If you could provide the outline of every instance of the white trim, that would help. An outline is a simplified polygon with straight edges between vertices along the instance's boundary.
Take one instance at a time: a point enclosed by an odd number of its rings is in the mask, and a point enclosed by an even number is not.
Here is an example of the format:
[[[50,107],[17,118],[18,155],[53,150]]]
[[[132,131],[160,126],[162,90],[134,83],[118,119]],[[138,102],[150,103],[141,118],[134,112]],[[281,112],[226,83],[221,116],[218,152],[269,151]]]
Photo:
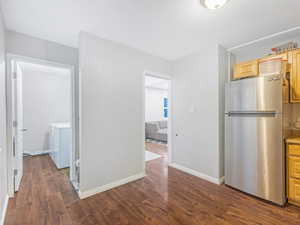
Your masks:
[[[169,85],[168,86],[168,113],[169,113],[167,121],[168,121],[168,149],[168,163],[171,163],[172,153],[172,101],[172,78],[170,75],[162,74],[157,73],[149,71],[144,71],[143,75],[142,84],[143,101],[142,108],[143,106],[142,115],[143,120],[142,121],[143,143],[142,147],[143,151],[143,156],[142,158],[143,168],[145,172],[146,163],[145,158],[146,151],[145,146],[145,95],[145,89],[147,88],[145,78],[146,80],[146,76],[149,76],[167,80]]]
[[[36,151],[33,153],[29,151],[24,150],[23,153],[23,154],[31,156],[35,156],[40,155],[48,154],[53,152],[53,150],[49,150],[51,149],[47,150],[41,151]]]
[[[12,120],[12,81],[11,83],[12,78],[11,63],[14,61],[18,63],[19,62],[36,63],[34,64],[46,65],[54,67],[64,68],[70,70],[71,84],[71,106],[72,118],[71,122],[72,132],[72,152],[75,156],[76,148],[76,131],[77,133],[76,126],[76,117],[75,119],[76,113],[76,87],[75,66],[67,64],[59,63],[47,60],[18,55],[7,53],[6,56],[7,61],[6,66],[6,81],[6,92],[7,100],[6,98],[7,104],[7,146],[8,152],[7,156],[8,162],[7,166],[8,186],[8,193],[9,197],[14,197],[13,172],[13,167],[12,144],[12,137],[13,133]]]
[[[223,183],[224,179],[224,177],[219,178],[219,179],[199,172],[189,168],[183,166],[175,163],[170,163],[169,166],[184,172],[200,178],[215,184],[217,184],[219,185]]]
[[[82,69],[79,63],[78,76],[78,85],[77,83],[78,91],[78,96],[77,94],[78,102],[78,119],[77,117],[78,125],[78,131],[77,135],[78,139],[77,141],[78,147],[78,158],[76,158],[76,169],[78,169],[76,176],[75,188],[79,193],[80,187],[80,181],[82,173],[81,166],[81,162],[80,157],[82,154],[82,119],[81,121],[82,115]]]
[[[45,65],[54,67],[58,67],[67,69],[74,70],[74,65],[60,63],[53,61],[46,60],[42,59],[25,56],[9,53],[7,53],[6,56],[8,60],[8,61],[13,60],[29,63]]]
[[[168,140],[167,144],[168,148],[168,163],[170,164],[172,161],[172,149],[173,143],[172,134],[173,116],[173,81],[170,77],[169,81],[168,92]]]
[[[172,77],[170,75],[162,74],[150,71],[146,71],[148,70],[144,71],[143,75],[145,76],[149,76],[162,79],[171,80]]]
[[[149,86],[145,86],[146,89],[152,89],[157,90],[166,91],[169,89],[161,88],[153,87]]]
[[[145,177],[145,173],[144,172],[137,174],[111,183],[98,187],[85,191],[81,192],[80,190],[79,193],[78,192],[80,199],[84,199],[96,194],[107,191],[109,190],[117,187],[128,183],[131,182],[141,179]]]
[[[225,176],[222,176],[219,180],[219,184],[221,184],[225,183]]]
[[[3,210],[1,214],[0,221],[0,225],[3,225],[5,220],[6,213],[8,205],[9,197],[10,196],[6,195],[5,200],[3,206]]]
[[[256,39],[252,41],[241,44],[227,49],[227,51],[231,51],[244,47],[257,43],[261,41],[265,40],[278,36],[283,35],[287,33],[295,31],[300,30],[300,26],[299,26],[286,30],[279,32],[266,36],[265,36],[261,38]]]
[[[146,119],[145,115],[146,109],[145,111],[146,105],[145,101],[146,95],[146,79],[145,72],[143,73],[142,82],[142,141],[141,139],[142,143],[141,149],[142,151],[142,168],[145,174],[146,172],[146,148],[145,141],[146,137],[145,128],[145,123]]]

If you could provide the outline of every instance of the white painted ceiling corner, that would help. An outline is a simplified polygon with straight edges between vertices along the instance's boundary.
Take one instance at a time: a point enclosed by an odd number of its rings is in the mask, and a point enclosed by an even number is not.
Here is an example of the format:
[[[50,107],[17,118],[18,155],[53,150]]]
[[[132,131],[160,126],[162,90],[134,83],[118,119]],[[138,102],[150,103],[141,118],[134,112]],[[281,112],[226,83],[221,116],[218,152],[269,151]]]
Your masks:
[[[219,44],[228,48],[285,30],[300,26],[300,1],[292,0],[277,1],[271,0],[231,0],[223,7],[217,10],[209,10],[201,6],[199,0],[139,0],[99,0],[95,1],[77,0],[53,0],[49,1],[31,0],[0,0],[7,29],[12,30],[39,38],[78,48],[78,35],[81,30],[94,34],[102,38],[122,43],[168,60],[173,60],[198,51],[209,46]]]

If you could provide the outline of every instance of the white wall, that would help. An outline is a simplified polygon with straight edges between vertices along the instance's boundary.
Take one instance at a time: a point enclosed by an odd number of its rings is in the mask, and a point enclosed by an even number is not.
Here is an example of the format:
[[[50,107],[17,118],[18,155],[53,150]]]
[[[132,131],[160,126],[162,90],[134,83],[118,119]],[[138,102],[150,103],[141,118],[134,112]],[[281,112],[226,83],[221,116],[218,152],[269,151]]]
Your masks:
[[[49,150],[49,138],[50,124],[58,122],[71,122],[71,104],[70,73],[69,74],[65,72],[61,73],[57,71],[42,71],[34,68],[30,69],[27,68],[22,70],[23,78],[23,116],[24,128],[28,128],[24,135],[23,144],[24,152],[32,155],[41,153]]]
[[[139,51],[114,42],[101,39],[86,33],[81,33],[79,47],[81,79],[81,145],[80,151],[81,157],[80,177],[81,179],[80,186],[80,191],[82,196],[106,189],[106,188],[111,187],[111,183],[122,180],[123,182],[139,177],[144,173],[143,162],[143,151],[144,145],[143,136],[144,130],[142,126],[144,120],[143,109],[143,73],[145,70],[164,74],[169,74],[169,62],[156,57],[151,56]]]
[[[271,48],[290,42],[294,42],[298,43],[298,47],[300,47],[300,30],[298,31],[297,31],[286,33],[255,43],[251,44],[247,46],[241,47],[237,49],[231,51],[234,55],[237,63],[249,60],[251,60],[265,56],[271,53]]]
[[[1,13],[0,11],[0,223],[1,225],[4,219],[4,214],[8,197],[7,192],[7,173],[6,169],[7,163],[7,158],[6,151],[7,153],[6,142],[6,96],[5,89],[6,91],[5,66],[5,47],[4,26]]]
[[[47,60],[54,62],[77,66],[78,64],[78,49],[62,45],[52,42],[33,37],[23,34],[12,31],[6,30],[6,49],[8,53],[40,59]]]
[[[165,118],[164,117],[164,98],[167,97],[168,97],[168,90],[159,89],[155,88],[147,87],[145,90],[145,121],[159,121],[167,119]]]
[[[172,154],[171,163],[176,166],[184,167],[193,170],[198,174],[217,182],[221,178],[220,169],[220,128],[219,124],[220,114],[220,107],[219,102],[220,98],[219,91],[220,87],[219,80],[218,50],[217,46],[208,46],[201,53],[190,55],[174,62],[172,67],[173,81],[172,85],[173,99],[173,110],[171,114],[173,123],[172,136],[173,141],[172,146]]]

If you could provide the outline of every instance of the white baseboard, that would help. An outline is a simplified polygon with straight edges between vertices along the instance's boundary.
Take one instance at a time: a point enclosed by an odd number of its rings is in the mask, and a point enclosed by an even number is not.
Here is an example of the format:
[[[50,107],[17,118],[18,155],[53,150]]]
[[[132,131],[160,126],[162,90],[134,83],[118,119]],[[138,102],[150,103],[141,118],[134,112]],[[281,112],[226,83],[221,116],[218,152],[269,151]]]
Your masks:
[[[53,150],[49,150],[39,151],[35,151],[34,153],[24,150],[23,153],[24,154],[31,156],[35,156],[40,155],[48,154],[52,152],[53,152]]]
[[[138,180],[145,177],[145,173],[143,172],[120,180],[104,185],[96,188],[94,188],[90,190],[85,191],[81,192],[80,189],[78,193],[80,198],[80,199],[84,199],[96,194],[112,189],[117,187],[128,183],[133,181]]]
[[[182,171],[195,176],[205,180],[219,185],[223,183],[224,177],[219,178],[219,179],[199,172],[194,170],[180,165],[175,163],[170,163],[169,166]]]
[[[219,180],[220,184],[223,184],[225,181],[225,176],[222,176]]]
[[[5,217],[8,205],[9,196],[7,195],[6,194],[5,200],[3,206],[3,210],[0,215],[0,225],[3,225],[5,220]]]

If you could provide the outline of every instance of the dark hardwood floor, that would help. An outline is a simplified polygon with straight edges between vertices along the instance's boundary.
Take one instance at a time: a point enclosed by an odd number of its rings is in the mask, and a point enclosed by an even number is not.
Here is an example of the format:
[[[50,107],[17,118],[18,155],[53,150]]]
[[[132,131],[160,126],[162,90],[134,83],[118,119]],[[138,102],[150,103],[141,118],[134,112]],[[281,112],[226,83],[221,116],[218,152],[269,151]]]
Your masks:
[[[146,143],[146,150],[150,151],[157,154],[162,155],[166,160],[168,156],[168,152],[167,145],[165,144],[158,144],[150,142],[146,142],[145,145]]]
[[[300,208],[289,205],[283,208],[262,201],[225,186],[219,186],[184,173],[172,168],[168,168],[166,164],[167,153],[158,153],[165,156],[147,163],[147,177],[103,193],[101,193],[84,200],[79,200],[67,178],[63,173],[57,170],[48,156],[26,157],[24,161],[24,176],[20,189],[15,198],[10,200],[6,218],[5,225],[238,225],[242,224],[279,225],[300,225]],[[147,149],[156,153],[165,151],[163,146],[151,143],[147,145]]]

